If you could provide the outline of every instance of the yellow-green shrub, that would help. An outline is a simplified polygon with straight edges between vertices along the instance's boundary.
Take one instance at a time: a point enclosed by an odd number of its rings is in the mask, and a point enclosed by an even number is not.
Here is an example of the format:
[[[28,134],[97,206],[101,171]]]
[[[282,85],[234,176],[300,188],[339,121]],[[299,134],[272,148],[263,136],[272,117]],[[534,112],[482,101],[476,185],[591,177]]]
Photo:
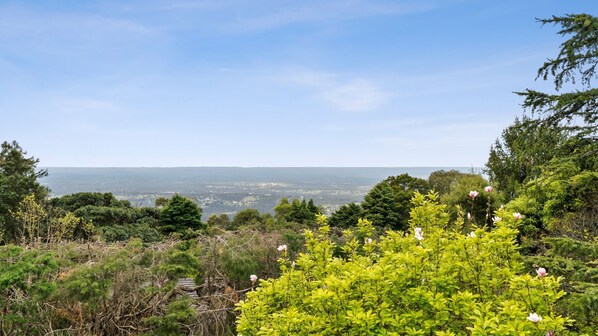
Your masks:
[[[551,276],[533,277],[524,273],[522,261],[515,243],[517,232],[514,216],[501,210],[495,215],[502,218],[490,231],[479,227],[472,233],[462,233],[458,228],[449,229],[448,217],[434,194],[423,196],[418,194],[414,198],[414,207],[411,213],[411,234],[389,231],[376,242],[367,236],[373,232],[370,222],[361,221],[355,232],[346,231],[347,239],[343,258],[333,256],[334,247],[324,218],[320,218],[321,226],[316,232],[306,231],[307,253],[300,255],[293,264],[282,250],[280,260],[283,273],[278,279],[261,280],[260,286],[247,295],[247,299],[239,304],[240,314],[237,329],[240,335],[459,335],[542,335],[563,330],[567,320],[554,314],[554,302],[565,294],[559,288],[559,279]],[[534,324],[527,317],[534,312],[543,319]],[[419,241],[413,233],[415,228],[421,228],[424,238]]]

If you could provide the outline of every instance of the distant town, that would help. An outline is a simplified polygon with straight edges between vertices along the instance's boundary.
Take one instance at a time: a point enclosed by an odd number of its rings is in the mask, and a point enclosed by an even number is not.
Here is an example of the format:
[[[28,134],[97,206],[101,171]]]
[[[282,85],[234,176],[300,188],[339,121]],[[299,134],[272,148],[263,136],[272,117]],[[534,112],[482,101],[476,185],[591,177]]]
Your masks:
[[[328,215],[340,206],[352,202],[360,202],[372,186],[389,176],[407,173],[414,177],[427,178],[432,171],[440,170],[481,171],[464,167],[411,167],[381,168],[277,168],[199,167],[197,168],[48,168],[49,175],[41,180],[42,184],[50,188],[53,196],[60,196],[82,191],[112,192],[117,198],[128,200],[135,206],[153,206],[157,198],[162,197],[168,198],[177,193],[195,200],[202,209],[205,219],[212,214],[233,214],[243,209],[253,208],[263,212],[270,212],[281,198],[313,199]]]

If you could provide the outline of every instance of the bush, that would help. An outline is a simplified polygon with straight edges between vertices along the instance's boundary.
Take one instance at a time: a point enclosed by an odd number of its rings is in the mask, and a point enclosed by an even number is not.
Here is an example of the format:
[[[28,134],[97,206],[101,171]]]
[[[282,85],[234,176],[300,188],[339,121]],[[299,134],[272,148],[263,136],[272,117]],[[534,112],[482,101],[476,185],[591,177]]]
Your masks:
[[[369,221],[362,221],[356,230],[345,232],[347,242],[343,248],[346,258],[333,257],[335,246],[329,236],[330,229],[321,218],[322,225],[316,232],[306,231],[307,253],[300,255],[293,264],[284,253],[279,261],[283,272],[279,279],[261,280],[259,288],[247,294],[247,300],[239,304],[241,315],[238,321],[238,333],[244,335],[327,335],[336,334],[359,335],[455,335],[467,332],[473,335],[543,335],[564,330],[567,320],[553,313],[556,301],[565,294],[559,288],[559,279],[551,276],[543,277],[523,274],[523,264],[515,243],[517,232],[513,216],[501,211],[496,214],[504,219],[491,230],[480,228],[466,235],[455,229],[448,230],[448,216],[433,193],[425,197],[416,193],[410,222],[412,233],[418,227],[419,234],[390,231],[377,242],[368,237],[374,230]],[[543,319],[536,323],[528,320],[537,314]],[[364,236],[363,244],[358,236]]]
[[[18,246],[8,245],[0,247],[0,330],[6,335],[44,334],[48,331],[45,323],[50,313],[48,307],[39,304],[46,301],[56,288],[56,284],[52,282],[52,274],[58,267],[53,254],[49,252],[42,252],[35,250],[26,250]]]
[[[149,226],[147,223],[143,222],[142,223],[121,225],[106,226],[101,228],[102,238],[107,242],[123,241],[132,238],[139,238],[145,243],[160,241],[163,238],[159,231]]]
[[[161,216],[161,223],[160,230],[166,234],[175,232],[184,234],[187,229],[196,230],[203,230],[207,229],[206,224],[201,222],[202,209],[199,207],[191,200],[176,194],[168,202],[162,211]]]

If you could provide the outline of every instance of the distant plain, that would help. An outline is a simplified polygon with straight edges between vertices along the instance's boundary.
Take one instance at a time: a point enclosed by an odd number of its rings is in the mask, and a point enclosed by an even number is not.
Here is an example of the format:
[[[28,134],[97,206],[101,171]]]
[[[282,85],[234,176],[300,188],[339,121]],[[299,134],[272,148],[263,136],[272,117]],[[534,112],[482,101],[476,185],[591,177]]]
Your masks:
[[[465,172],[474,171],[479,173],[480,168],[464,167],[317,167],[281,168],[201,167],[160,168],[76,168],[52,167],[48,169],[49,175],[41,180],[42,184],[50,188],[52,196],[59,196],[79,192],[111,192],[120,199],[127,199],[135,206],[153,206],[157,197],[170,197],[176,193],[193,198],[203,208],[204,220],[213,213],[226,213],[231,214],[246,208],[254,208],[262,212],[270,212],[282,197],[312,199],[328,213],[342,205],[352,202],[361,202],[363,197],[372,186],[389,176],[405,173],[415,177],[426,178],[434,171],[454,169]]]

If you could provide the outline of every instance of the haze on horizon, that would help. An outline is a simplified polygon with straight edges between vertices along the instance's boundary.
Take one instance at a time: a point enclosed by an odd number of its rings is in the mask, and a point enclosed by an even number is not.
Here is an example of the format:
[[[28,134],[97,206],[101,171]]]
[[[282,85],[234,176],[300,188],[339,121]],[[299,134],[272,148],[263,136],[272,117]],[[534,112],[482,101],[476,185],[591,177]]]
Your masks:
[[[534,80],[537,68],[549,57],[555,56],[561,40],[553,26],[540,26],[535,19],[570,13],[596,13],[597,3],[585,1],[478,1],[466,0],[332,1],[167,0],[34,2],[0,1],[0,140],[17,140],[28,153],[40,159],[40,167],[173,167],[190,166],[281,167],[433,167],[442,166],[481,167],[486,161],[490,145],[521,112],[521,99],[512,92],[532,88],[548,90],[550,86]]]

